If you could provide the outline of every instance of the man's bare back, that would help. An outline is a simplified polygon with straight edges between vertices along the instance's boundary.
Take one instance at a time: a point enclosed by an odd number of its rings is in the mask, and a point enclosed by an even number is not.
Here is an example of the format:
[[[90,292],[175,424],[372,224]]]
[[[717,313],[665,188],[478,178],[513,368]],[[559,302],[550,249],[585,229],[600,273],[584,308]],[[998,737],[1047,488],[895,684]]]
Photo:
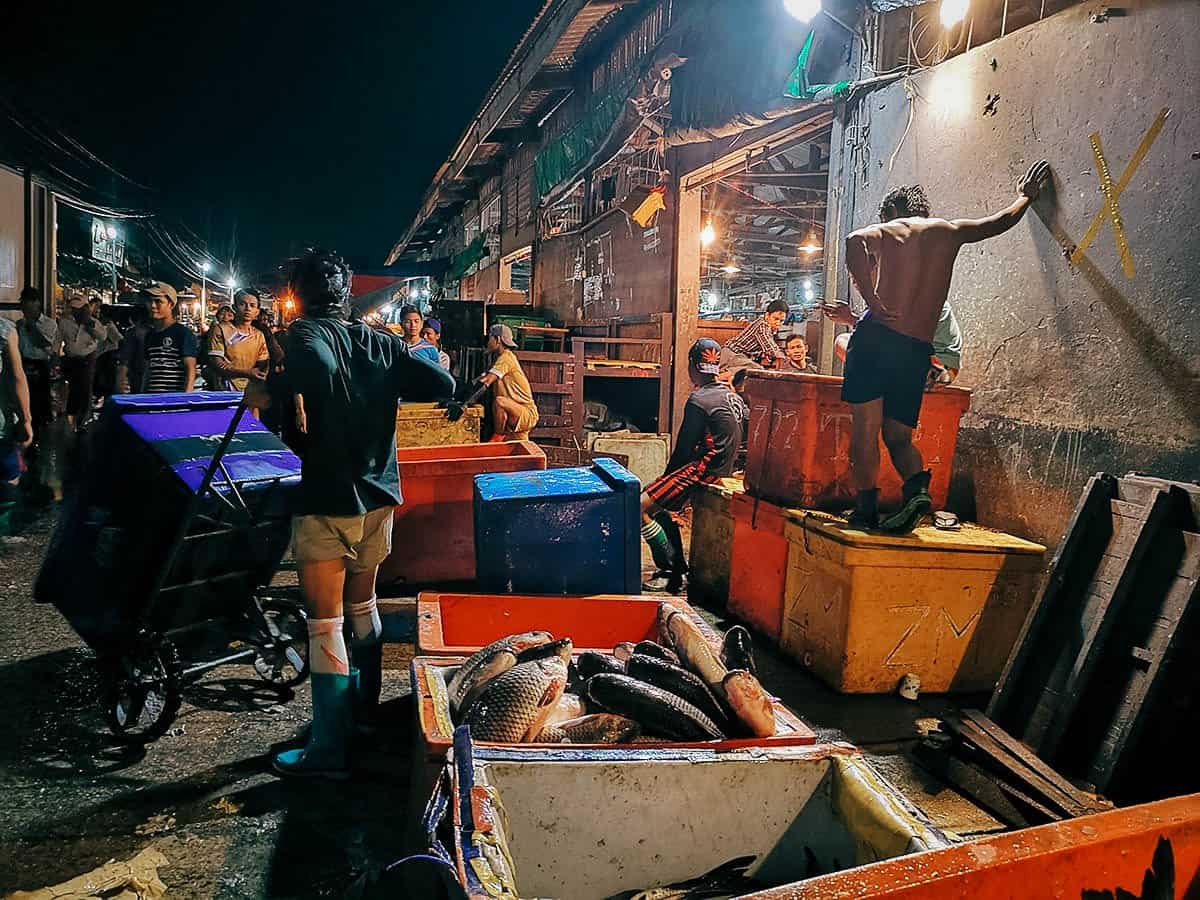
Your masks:
[[[943,219],[905,217],[856,231],[852,236],[869,259],[869,283],[864,285],[852,268],[851,273],[875,320],[898,332],[925,342],[931,341],[944,303],[947,297],[955,260],[961,244],[953,224]]]
[[[1017,223],[1049,174],[1048,164],[1039,163],[1030,168],[1022,183],[1020,195],[1007,209],[986,218],[948,220],[923,216],[889,218],[887,206],[882,211],[885,221],[855,231],[847,238],[846,263],[854,283],[876,322],[900,333],[924,342],[930,342],[935,332],[941,310],[947,298],[955,260],[962,245],[987,239],[1007,231]]]

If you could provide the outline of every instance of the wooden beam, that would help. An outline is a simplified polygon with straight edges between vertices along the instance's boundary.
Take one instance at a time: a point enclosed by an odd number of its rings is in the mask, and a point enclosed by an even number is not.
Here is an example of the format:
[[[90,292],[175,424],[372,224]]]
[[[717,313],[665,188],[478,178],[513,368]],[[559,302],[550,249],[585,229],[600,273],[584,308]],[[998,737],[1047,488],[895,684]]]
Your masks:
[[[721,180],[731,184],[746,185],[769,185],[786,188],[790,187],[818,191],[826,190],[829,178],[828,173],[790,172],[784,173],[778,172],[762,173],[751,171],[729,176]]]

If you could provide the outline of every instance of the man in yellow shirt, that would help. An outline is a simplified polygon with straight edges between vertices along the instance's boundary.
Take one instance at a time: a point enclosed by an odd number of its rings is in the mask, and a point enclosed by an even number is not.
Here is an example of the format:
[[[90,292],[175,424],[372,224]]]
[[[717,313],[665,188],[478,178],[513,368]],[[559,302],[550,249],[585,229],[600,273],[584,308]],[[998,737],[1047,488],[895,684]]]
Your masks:
[[[491,441],[513,441],[528,440],[530,431],[538,424],[539,414],[529,382],[514,352],[516,346],[512,331],[507,325],[495,324],[488,330],[487,349],[494,355],[491,367],[477,379],[478,388],[466,401],[447,403],[446,416],[451,421],[457,421],[463,414],[465,408],[483,397],[490,388],[493,392],[492,408],[494,431]]]
[[[250,380],[261,381],[266,379],[269,360],[268,350],[264,336],[253,324],[259,313],[259,298],[254,294],[243,289],[237,293],[234,299],[234,319],[232,323],[216,322],[210,330],[208,360],[214,380],[226,382],[231,390],[244,391]]]

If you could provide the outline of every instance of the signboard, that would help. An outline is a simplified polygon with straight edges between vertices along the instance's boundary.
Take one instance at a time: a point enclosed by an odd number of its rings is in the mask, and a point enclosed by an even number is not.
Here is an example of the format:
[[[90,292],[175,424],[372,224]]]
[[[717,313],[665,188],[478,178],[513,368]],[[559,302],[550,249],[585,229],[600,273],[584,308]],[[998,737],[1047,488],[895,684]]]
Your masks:
[[[114,239],[108,236],[109,223],[94,216],[91,229],[92,243],[91,257],[98,261],[119,267],[123,265],[125,245],[119,233]]]

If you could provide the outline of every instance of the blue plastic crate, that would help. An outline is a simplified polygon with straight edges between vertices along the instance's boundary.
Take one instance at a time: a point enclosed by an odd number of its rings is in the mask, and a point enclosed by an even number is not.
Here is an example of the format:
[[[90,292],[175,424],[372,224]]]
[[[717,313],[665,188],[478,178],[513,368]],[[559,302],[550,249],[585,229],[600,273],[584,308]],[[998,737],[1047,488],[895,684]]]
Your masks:
[[[474,481],[474,518],[477,576],[480,588],[484,591],[545,594],[640,593],[640,483],[632,473],[610,459],[599,459],[589,467],[478,475]]]

